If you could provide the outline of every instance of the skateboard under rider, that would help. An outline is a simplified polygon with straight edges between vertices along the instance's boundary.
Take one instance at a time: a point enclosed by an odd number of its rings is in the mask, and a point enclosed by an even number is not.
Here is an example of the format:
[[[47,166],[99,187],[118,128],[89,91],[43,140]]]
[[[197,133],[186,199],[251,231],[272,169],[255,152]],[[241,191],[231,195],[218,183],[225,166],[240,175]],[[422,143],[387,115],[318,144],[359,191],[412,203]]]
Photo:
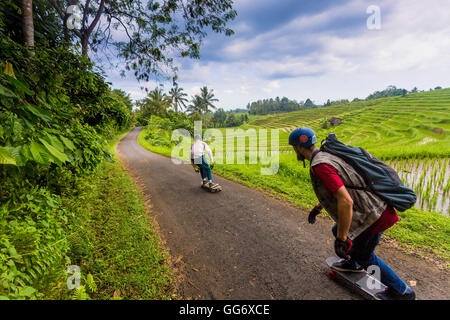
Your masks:
[[[216,184],[215,183],[213,187],[210,187],[208,183],[204,184],[202,184],[201,187],[205,190],[210,191],[208,192],[214,193],[222,191],[222,187],[220,185]],[[199,173],[200,173],[200,169],[199,171],[198,166],[197,168],[196,166],[194,170]]]
[[[387,287],[382,283],[373,275],[369,274],[367,271],[361,272],[345,272],[332,269],[328,272],[328,276],[332,279],[340,282],[347,287],[363,296],[367,299],[371,299],[380,300],[376,296],[377,293],[384,291]],[[337,257],[330,257],[325,260],[330,269],[333,264],[340,261],[341,259]]]

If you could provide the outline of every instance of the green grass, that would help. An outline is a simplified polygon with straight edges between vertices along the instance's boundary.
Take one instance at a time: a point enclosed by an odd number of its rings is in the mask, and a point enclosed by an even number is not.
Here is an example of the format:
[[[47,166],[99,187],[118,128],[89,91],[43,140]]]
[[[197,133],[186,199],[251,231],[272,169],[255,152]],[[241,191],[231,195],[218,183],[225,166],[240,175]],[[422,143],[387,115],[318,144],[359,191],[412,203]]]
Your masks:
[[[97,287],[96,292],[88,292],[91,299],[110,299],[114,297],[124,299],[172,299],[174,292],[174,278],[167,262],[168,257],[159,243],[159,239],[147,213],[142,197],[127,172],[116,158],[114,162],[104,162],[93,175],[80,180],[77,195],[65,201],[68,209],[74,211],[77,219],[75,227],[76,235],[71,241],[71,264],[79,265],[81,269],[83,284],[88,274],[92,275]],[[127,133],[124,133],[109,144],[109,150],[113,151],[114,145]]]
[[[145,130],[142,130],[138,137],[138,143],[148,150],[165,156],[170,157],[171,155],[172,148],[167,147],[163,146],[154,146],[152,145],[144,138],[147,132],[146,128]]]
[[[413,208],[404,212],[399,212],[400,220],[393,228],[387,230],[385,235],[396,240],[401,244],[406,244],[415,248],[424,254],[432,253],[450,262],[450,219],[436,213],[422,211],[416,208]]]

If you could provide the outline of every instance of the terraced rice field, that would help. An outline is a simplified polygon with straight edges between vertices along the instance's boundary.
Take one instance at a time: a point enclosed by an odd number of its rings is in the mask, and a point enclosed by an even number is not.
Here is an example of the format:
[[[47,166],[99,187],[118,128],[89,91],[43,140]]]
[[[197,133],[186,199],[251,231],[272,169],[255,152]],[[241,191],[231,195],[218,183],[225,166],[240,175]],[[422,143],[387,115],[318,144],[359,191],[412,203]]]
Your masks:
[[[288,144],[289,133],[295,128],[305,126],[312,128],[316,132],[319,142],[327,136],[329,132],[335,132],[339,140],[347,144],[362,147],[377,157],[390,163],[399,173],[406,185],[414,189],[418,195],[419,199],[416,205],[421,208],[428,211],[437,211],[445,215],[449,214],[449,206],[450,186],[449,182],[450,168],[450,88],[435,91],[409,94],[404,96],[357,102],[347,104],[288,113],[263,116],[251,116],[249,124],[244,125],[241,129],[268,129],[267,153],[289,153],[293,150]],[[226,140],[233,137],[224,129],[220,129],[225,136],[223,147],[226,152],[245,151],[247,160],[250,152],[261,151],[261,145],[255,145],[249,148],[248,142],[243,146],[237,147],[236,142],[232,143],[234,148],[226,147]],[[270,129],[278,129],[279,139],[279,147],[272,147],[270,140]],[[342,124],[336,127],[324,128],[323,125],[332,117],[338,117],[342,120]]]

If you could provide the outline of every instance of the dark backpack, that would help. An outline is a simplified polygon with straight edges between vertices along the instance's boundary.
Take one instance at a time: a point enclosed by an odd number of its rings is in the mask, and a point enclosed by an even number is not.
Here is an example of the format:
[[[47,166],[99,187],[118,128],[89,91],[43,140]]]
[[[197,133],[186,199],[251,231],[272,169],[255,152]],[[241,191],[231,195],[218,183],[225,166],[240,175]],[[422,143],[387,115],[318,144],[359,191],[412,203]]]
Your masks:
[[[396,171],[386,164],[372,155],[362,148],[350,146],[346,145],[339,141],[334,133],[330,133],[324,143],[323,140],[320,150],[334,155],[340,158],[355,169],[358,174],[363,178],[367,186],[366,188],[351,186],[346,186],[346,188],[362,190],[372,192],[378,196],[390,206],[402,212],[414,206],[416,199],[416,195],[413,190],[403,185]]]

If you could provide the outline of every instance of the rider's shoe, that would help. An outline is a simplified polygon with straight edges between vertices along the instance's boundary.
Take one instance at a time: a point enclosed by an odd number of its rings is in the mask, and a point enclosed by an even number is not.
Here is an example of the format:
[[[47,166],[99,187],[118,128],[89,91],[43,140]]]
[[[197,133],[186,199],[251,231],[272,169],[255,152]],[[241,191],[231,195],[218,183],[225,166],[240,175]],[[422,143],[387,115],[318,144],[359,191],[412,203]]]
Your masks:
[[[416,296],[415,292],[410,288],[408,288],[407,292],[404,294],[400,294],[395,290],[389,287],[383,291],[376,294],[375,295],[376,299],[383,300],[415,300]]]
[[[215,188],[219,186],[218,184],[214,183],[211,181],[210,183],[209,181],[208,187],[211,188]]]
[[[355,261],[342,259],[342,260],[339,261],[335,263],[331,266],[331,269],[344,272],[364,272],[364,269],[360,266],[358,265],[354,262]]]

